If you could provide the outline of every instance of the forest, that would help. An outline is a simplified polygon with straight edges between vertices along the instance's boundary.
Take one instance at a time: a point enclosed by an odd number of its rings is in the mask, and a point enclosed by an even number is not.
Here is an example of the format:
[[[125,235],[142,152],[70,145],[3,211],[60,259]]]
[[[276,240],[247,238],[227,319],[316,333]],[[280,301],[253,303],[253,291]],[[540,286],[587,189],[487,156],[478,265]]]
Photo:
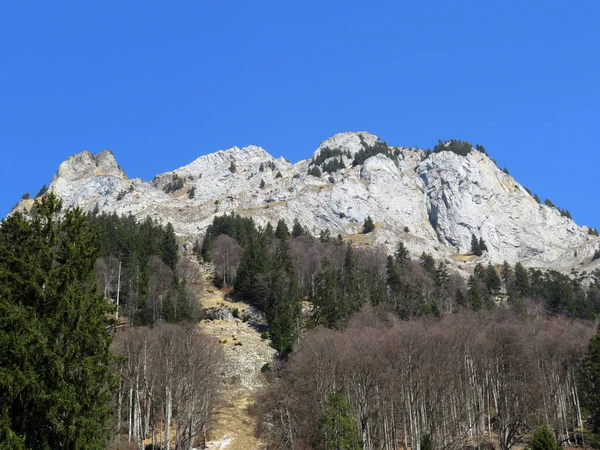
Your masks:
[[[383,249],[361,247],[325,232],[314,238],[298,221],[258,227],[252,219],[233,214],[216,217],[190,255],[182,254],[171,225],[148,220],[63,209],[57,196],[44,195],[29,217],[15,212],[0,224],[0,442],[3,448],[193,448],[206,440],[223,387],[221,377],[224,360],[220,345],[194,325],[206,314],[197,304],[205,289],[222,289],[260,310],[268,322],[268,340],[279,356],[263,369],[264,388],[257,395],[251,411],[259,424],[256,432],[272,449],[412,449],[509,448],[537,442],[534,437],[548,428],[557,446],[597,446],[600,429],[600,336],[595,327],[600,309],[600,274],[566,274],[508,265],[478,265],[467,280],[445,263],[427,254],[411,255],[401,242],[390,256]],[[202,284],[209,267],[214,288]]]

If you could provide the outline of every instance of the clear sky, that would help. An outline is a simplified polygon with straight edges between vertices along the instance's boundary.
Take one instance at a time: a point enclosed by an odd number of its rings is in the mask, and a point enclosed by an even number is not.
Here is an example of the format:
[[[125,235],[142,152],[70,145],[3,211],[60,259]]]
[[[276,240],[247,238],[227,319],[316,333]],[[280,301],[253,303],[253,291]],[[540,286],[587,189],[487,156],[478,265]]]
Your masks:
[[[34,195],[44,183],[48,185],[62,160],[85,149],[95,153],[109,147],[129,176],[149,180],[156,174],[179,167],[204,154],[234,146],[260,145],[272,154],[295,161],[309,157],[321,141],[341,131],[370,131],[392,145],[432,148],[438,139],[457,138],[480,144],[525,187],[571,212],[577,223],[600,227],[599,143],[600,119],[600,2],[596,1],[342,1],[122,1],[12,1],[0,4],[0,217],[4,217],[25,191]]]

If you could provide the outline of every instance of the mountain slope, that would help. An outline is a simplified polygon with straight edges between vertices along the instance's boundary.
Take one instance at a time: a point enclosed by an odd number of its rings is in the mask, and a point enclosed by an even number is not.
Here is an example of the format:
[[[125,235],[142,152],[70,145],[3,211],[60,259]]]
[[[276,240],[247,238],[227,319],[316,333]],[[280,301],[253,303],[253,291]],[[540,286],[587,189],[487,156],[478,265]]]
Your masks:
[[[253,217],[260,226],[283,218],[290,228],[295,218],[315,235],[326,229],[334,236],[338,234],[351,237],[361,232],[363,222],[368,215],[376,222],[376,230],[366,239],[372,245],[384,245],[391,249],[402,239],[414,255],[425,251],[446,259],[470,252],[471,235],[484,240],[489,250],[483,258],[496,263],[521,261],[530,266],[551,267],[564,270],[589,263],[598,240],[554,208],[538,204],[528,192],[511,177],[501,171],[486,154],[474,150],[464,157],[449,151],[429,154],[421,150],[388,146],[369,133],[339,133],[322,143],[310,159],[292,164],[281,158],[275,159],[260,147],[235,148],[206,155],[181,168],[158,175],[150,182],[127,178],[110,152],[104,151],[95,156],[88,152],[79,153],[62,163],[49,188],[63,198],[67,206],[79,206],[85,209],[153,217],[164,222],[171,221],[182,240],[190,242],[199,237],[216,215],[233,212]],[[319,177],[307,174],[320,161],[321,172],[331,162],[336,163],[334,170]],[[365,150],[384,149],[372,156]]]

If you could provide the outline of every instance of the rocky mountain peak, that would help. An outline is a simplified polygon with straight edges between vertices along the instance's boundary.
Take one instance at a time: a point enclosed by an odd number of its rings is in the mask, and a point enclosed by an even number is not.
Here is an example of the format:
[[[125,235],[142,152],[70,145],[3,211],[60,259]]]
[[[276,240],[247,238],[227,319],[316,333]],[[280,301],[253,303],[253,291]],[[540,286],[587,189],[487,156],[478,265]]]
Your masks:
[[[339,133],[322,142],[314,153],[313,158],[319,155],[324,148],[327,148],[333,150],[339,150],[343,153],[349,152],[352,157],[359,151],[364,148],[365,144],[371,146],[375,144],[379,139],[378,137],[367,132],[342,132],[344,133]]]
[[[422,150],[387,146],[376,136],[365,132],[339,133],[322,142],[311,159],[292,164],[282,158],[274,158],[259,146],[236,147],[202,156],[184,167],[155,176],[151,183],[128,179],[107,150],[96,155],[86,152],[71,157],[61,165],[49,189],[64,199],[66,206],[79,206],[85,209],[136,215],[141,219],[150,216],[164,223],[171,222],[182,240],[190,242],[200,238],[215,216],[233,212],[253,217],[259,226],[283,220],[291,227],[296,219],[314,235],[327,231],[363,245],[385,247],[391,252],[401,239],[415,257],[425,251],[457,265],[491,261],[495,263],[522,261],[525,265],[563,269],[590,263],[591,257],[600,244],[597,239],[554,208],[540,204],[508,174],[502,172],[486,154],[474,149],[463,156],[450,151],[428,154]],[[488,250],[480,259],[470,256],[472,235],[486,243]],[[375,232],[362,235],[362,223],[369,215],[375,223]],[[318,164],[320,171],[313,170]]]

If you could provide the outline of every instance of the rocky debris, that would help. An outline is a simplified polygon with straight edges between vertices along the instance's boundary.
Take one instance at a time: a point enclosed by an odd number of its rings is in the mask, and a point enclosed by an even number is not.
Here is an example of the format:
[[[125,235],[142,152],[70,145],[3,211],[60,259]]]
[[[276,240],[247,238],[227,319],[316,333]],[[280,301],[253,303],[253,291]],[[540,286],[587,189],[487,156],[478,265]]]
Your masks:
[[[363,220],[369,215],[376,222],[376,229],[367,241],[367,245],[384,246],[391,252],[401,239],[414,256],[426,251],[437,258],[455,262],[470,251],[471,234],[484,239],[488,248],[486,259],[495,263],[522,261],[527,265],[565,270],[588,265],[598,244],[598,239],[553,208],[539,204],[513,178],[499,170],[491,159],[476,150],[463,157],[450,152],[429,154],[419,149],[393,147],[388,155],[378,154],[353,167],[351,162],[358,151],[379,141],[377,137],[366,132],[337,134],[321,143],[310,159],[292,164],[281,158],[275,159],[260,147],[252,146],[221,151],[203,156],[184,167],[158,175],[150,184],[138,179],[129,180],[119,168],[111,152],[104,151],[95,156],[87,151],[71,157],[61,165],[49,188],[65,200],[66,206],[79,206],[85,209],[136,215],[142,219],[150,216],[164,223],[171,222],[183,242],[191,242],[199,238],[215,216],[232,212],[253,217],[260,226],[283,218],[291,228],[295,218],[315,236],[327,228],[332,235],[352,236],[361,233]],[[341,151],[345,168],[316,177],[308,174],[310,164],[325,148]],[[477,262],[462,257],[459,267]],[[174,190],[164,188],[177,179]]]

